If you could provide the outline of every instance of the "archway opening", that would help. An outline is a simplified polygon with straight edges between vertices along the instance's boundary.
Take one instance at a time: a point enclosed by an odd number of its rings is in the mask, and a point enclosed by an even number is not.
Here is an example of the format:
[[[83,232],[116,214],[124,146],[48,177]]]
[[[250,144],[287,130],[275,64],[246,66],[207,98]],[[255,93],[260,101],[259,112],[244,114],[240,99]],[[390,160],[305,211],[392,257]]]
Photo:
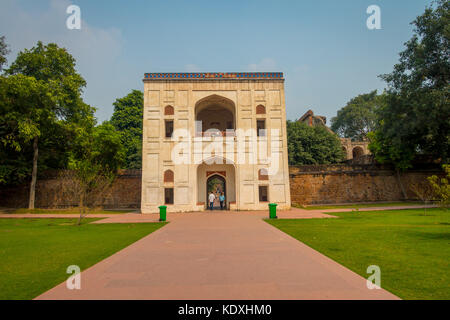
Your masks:
[[[226,200],[226,182],[225,178],[216,174],[211,176],[207,179],[206,186],[206,192],[207,190],[206,199],[210,199],[209,198],[211,192],[215,196],[213,204],[213,210],[222,210],[227,209],[226,203],[227,202],[223,201],[221,206],[220,200],[222,195]],[[208,208],[210,204],[208,200]]]
[[[220,195],[220,191],[224,191],[225,203],[224,209],[229,210],[236,204],[236,189],[235,168],[234,164],[227,163],[227,159],[216,157],[213,158],[208,159],[199,164],[197,168],[197,205],[202,206],[207,209],[208,205],[208,199],[209,191],[213,190],[216,198]],[[214,177],[218,177],[224,183],[219,185],[219,190],[215,189],[212,189],[215,182],[220,183],[217,181],[211,179]],[[218,198],[214,203],[214,208],[220,208],[220,203]],[[220,164],[218,160],[222,160]]]
[[[235,104],[229,99],[216,95],[212,95],[198,101],[195,108],[196,132],[196,136],[209,135],[224,135],[227,131],[232,134],[235,129]]]
[[[363,155],[364,153],[363,149],[360,147],[358,146],[353,148],[352,153],[353,158],[357,158]]]

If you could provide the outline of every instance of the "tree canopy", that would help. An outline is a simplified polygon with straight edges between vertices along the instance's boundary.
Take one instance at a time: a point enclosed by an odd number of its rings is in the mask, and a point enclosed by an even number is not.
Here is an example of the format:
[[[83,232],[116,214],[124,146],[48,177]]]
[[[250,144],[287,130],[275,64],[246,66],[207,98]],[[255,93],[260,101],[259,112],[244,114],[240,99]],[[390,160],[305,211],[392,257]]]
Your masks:
[[[111,123],[116,129],[122,133],[121,137],[122,142],[125,147],[126,156],[125,167],[131,169],[140,169],[142,164],[142,130],[143,108],[143,92],[138,90],[132,90],[132,92],[122,98],[119,98],[113,103],[114,107],[114,112],[111,118]]]
[[[82,89],[87,84],[75,68],[75,60],[64,48],[60,48],[55,44],[45,45],[39,41],[36,46],[29,50],[27,49],[19,53],[16,59],[5,72],[5,76],[1,77],[0,90],[2,108],[0,108],[1,155],[8,155],[8,159],[2,157],[0,165],[1,182],[6,183],[17,182],[31,174],[30,201],[30,208],[34,207],[34,190],[37,177],[38,164],[61,166],[67,163],[67,152],[73,142],[74,132],[77,127],[92,127],[95,123],[93,114],[95,109],[84,103],[81,97]],[[17,168],[18,165],[26,166],[21,168]]]
[[[362,94],[353,98],[341,109],[337,112],[337,116],[331,119],[331,129],[342,137],[349,138],[356,141],[367,140],[367,134],[375,129],[377,121],[376,111],[383,101],[381,96],[377,95],[377,89],[367,94]]]
[[[344,160],[344,153],[339,138],[334,134],[330,132],[325,128],[320,126],[311,127],[301,122],[295,122],[287,121],[287,128],[288,149],[289,159],[289,164],[294,165],[321,164],[325,164],[336,163]]]
[[[80,127],[77,130],[73,147],[69,153],[69,169],[77,170],[81,168],[85,171],[96,171],[116,173],[124,163],[125,155],[124,147],[121,141],[121,135],[110,123],[106,122],[91,129]]]
[[[87,82],[75,71],[75,59],[64,49],[59,47],[55,44],[44,45],[39,41],[36,47],[19,53],[16,60],[12,63],[10,68],[5,70],[5,77],[1,77],[0,122],[1,141],[0,150],[2,156],[0,165],[1,179],[4,183],[20,182],[31,173],[30,166],[22,167],[27,161],[31,162],[31,148],[33,138],[38,138],[40,151],[39,160],[39,166],[43,168],[59,168],[67,163],[67,151],[72,142],[74,127],[79,126],[93,126],[95,122],[93,113],[95,109],[84,103],[81,97],[82,89]]]
[[[4,63],[5,65],[7,61],[6,55],[10,52],[6,43],[5,38],[4,36],[0,36],[0,71],[2,71]]]
[[[1,156],[0,169],[0,182],[5,183],[19,182],[29,175],[31,162],[31,152],[28,156],[24,156],[25,152],[30,151],[30,145],[34,138],[38,138],[46,133],[46,128],[53,131],[59,124],[56,118],[54,111],[56,104],[55,96],[53,95],[54,89],[51,84],[36,80],[35,78],[22,75],[16,75],[8,77],[0,77],[0,152]]]
[[[52,43],[45,45],[40,41],[31,49],[26,49],[18,54],[16,59],[9,68],[5,70],[7,75],[15,75],[19,74],[35,78],[38,81],[43,81],[52,84],[57,90],[53,93],[56,95],[57,101],[55,112],[58,118],[71,122],[93,123],[94,118],[93,116],[95,109],[84,103],[81,96],[86,83],[85,79],[75,70],[76,62],[72,55],[64,48],[60,48],[56,44]]]
[[[410,168],[412,159],[418,154],[429,155],[432,159],[448,162],[449,158],[450,130],[450,104],[449,99],[450,89],[449,85],[450,75],[450,1],[440,0],[433,5],[427,8],[424,13],[413,21],[414,29],[414,35],[405,45],[405,50],[400,53],[400,62],[395,65],[392,73],[380,76],[387,82],[388,86],[385,105],[376,111],[380,120],[376,131],[370,135],[371,143],[369,147],[379,162],[390,162],[395,164],[398,169]]]
[[[121,140],[121,135],[109,122],[106,122],[93,128],[88,128],[78,127],[75,137],[74,146],[70,151],[68,167],[71,171],[69,173],[63,172],[63,177],[68,178],[70,182],[68,185],[70,188],[69,192],[75,195],[78,199],[78,204],[80,211],[80,218],[78,224],[86,213],[85,208],[94,206],[99,195],[108,188],[113,181],[119,168],[124,164],[125,156],[124,147]]]

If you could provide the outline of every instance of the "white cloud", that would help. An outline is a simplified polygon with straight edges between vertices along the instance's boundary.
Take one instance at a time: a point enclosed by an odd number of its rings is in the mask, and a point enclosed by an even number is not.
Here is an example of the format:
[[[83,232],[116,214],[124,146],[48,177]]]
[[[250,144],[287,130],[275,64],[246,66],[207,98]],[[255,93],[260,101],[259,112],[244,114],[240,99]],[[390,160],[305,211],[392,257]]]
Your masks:
[[[86,80],[88,84],[85,90],[85,98],[86,102],[100,109],[96,114],[103,120],[109,117],[112,112],[111,104],[107,105],[102,94],[107,95],[112,98],[110,83],[105,83],[105,78],[114,79],[117,73],[114,68],[122,52],[123,40],[120,29],[115,28],[101,29],[93,26],[83,19],[83,7],[81,7],[81,15],[82,21],[80,30],[69,30],[66,26],[66,20],[69,15],[66,12],[67,7],[72,4],[69,0],[50,0],[46,9],[34,11],[29,7],[20,5],[16,0],[1,0],[0,7],[0,26],[1,34],[6,36],[6,41],[12,51],[8,58],[9,64],[13,61],[19,51],[35,46],[39,39],[45,43],[54,42],[61,47],[67,48],[77,61],[77,69]]]
[[[185,68],[186,72],[201,72],[201,68],[194,64],[189,64],[185,65],[184,70]]]
[[[278,71],[277,69],[277,65],[276,61],[270,58],[264,58],[258,63],[250,64],[247,66],[247,70],[253,72],[271,72]]]

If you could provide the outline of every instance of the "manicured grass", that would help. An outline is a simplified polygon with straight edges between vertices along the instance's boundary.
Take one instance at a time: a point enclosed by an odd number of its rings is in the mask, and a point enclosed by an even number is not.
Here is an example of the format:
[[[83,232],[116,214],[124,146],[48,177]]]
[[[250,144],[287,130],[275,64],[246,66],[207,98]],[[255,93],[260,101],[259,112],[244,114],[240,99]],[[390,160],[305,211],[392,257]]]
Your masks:
[[[76,219],[0,219],[0,299],[31,299],[64,281],[70,276],[66,271],[68,265],[77,265],[83,270],[89,267],[165,225],[165,223],[115,224],[86,224],[98,219],[85,219],[80,227],[75,225]]]
[[[366,272],[368,265],[378,265],[381,270],[381,286],[385,289],[404,299],[450,299],[450,211],[434,208],[425,210],[421,209],[361,212],[332,213],[340,219],[267,220],[267,222],[329,257],[366,278],[369,276]]]
[[[380,202],[376,203],[361,203],[357,204],[327,205],[311,205],[307,206],[293,205],[294,207],[301,208],[307,210],[311,210],[332,209],[337,209],[348,208],[357,209],[361,208],[380,207],[400,206],[417,205],[422,205],[425,203],[421,202],[385,202],[381,203]]]
[[[78,214],[80,213],[78,208],[62,209],[30,209],[22,208],[20,209],[6,210],[5,214],[6,213],[11,214]],[[128,209],[120,210],[93,209],[88,211],[88,213],[95,214],[115,214],[128,213],[136,210],[126,210]]]

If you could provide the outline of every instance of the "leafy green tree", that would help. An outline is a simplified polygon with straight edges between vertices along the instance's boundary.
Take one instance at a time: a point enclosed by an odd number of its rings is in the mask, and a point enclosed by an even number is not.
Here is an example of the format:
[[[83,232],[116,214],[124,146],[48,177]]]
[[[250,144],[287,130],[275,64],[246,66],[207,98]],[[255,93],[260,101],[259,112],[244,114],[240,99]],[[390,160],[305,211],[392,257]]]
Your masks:
[[[331,119],[331,129],[341,137],[350,138],[357,141],[366,140],[367,138],[367,134],[375,129],[377,121],[376,110],[382,103],[382,97],[378,95],[376,90],[375,90],[367,94],[362,94],[350,100],[345,107],[344,107],[337,112],[337,116]]]
[[[71,145],[76,127],[92,127],[94,123],[94,109],[83,102],[81,97],[82,89],[86,84],[85,80],[75,71],[75,59],[64,49],[54,44],[45,45],[39,41],[36,46],[31,49],[19,53],[16,59],[5,72],[7,76],[2,78],[1,102],[4,106],[0,112],[0,128],[4,148],[11,148],[19,153],[29,149],[31,143],[32,149],[32,163],[29,208],[34,208],[35,196],[35,189],[38,167],[39,149],[43,142],[49,142],[53,149],[60,149],[64,155]]]
[[[344,153],[339,138],[334,134],[325,128],[320,126],[312,127],[300,122],[295,122],[287,121],[288,152],[289,156],[289,164],[294,165],[321,164],[325,164],[336,163],[344,160]]]
[[[377,111],[380,121],[377,130],[369,136],[372,143],[368,146],[379,162],[391,162],[400,170],[410,167],[412,159],[418,154],[430,155],[434,160],[442,160],[445,164],[449,159],[450,129],[450,104],[449,100],[450,90],[450,27],[450,1],[440,0],[433,5],[427,8],[424,13],[413,21],[414,29],[414,35],[406,44],[406,49],[400,53],[400,62],[395,65],[392,73],[380,76],[388,83],[386,99],[386,104]]]
[[[14,153],[20,153],[23,151],[29,151],[29,144],[32,143],[33,147],[33,172],[37,171],[37,161],[38,153],[37,142],[42,132],[42,127],[49,127],[53,125],[57,126],[58,124],[54,111],[57,102],[54,93],[53,83],[45,83],[34,78],[22,75],[15,75],[13,76],[0,78],[0,137],[2,154],[9,157],[3,158],[0,167],[0,182],[7,183],[15,179],[12,177],[15,172],[22,176],[26,175],[23,168],[17,168],[16,165],[23,164],[25,157],[14,158]],[[34,178],[32,185],[36,182]],[[34,201],[30,204],[35,205]]]
[[[7,63],[6,55],[10,52],[7,45],[5,41],[5,37],[4,36],[0,36],[0,71],[2,71],[3,67],[3,65]]]
[[[443,169],[445,173],[445,177],[439,177],[435,175],[427,178],[430,184],[433,189],[434,193],[439,201],[440,206],[447,209],[450,205],[450,165],[443,165]]]
[[[121,139],[121,134],[109,123],[105,123],[90,130],[82,127],[78,128],[74,147],[70,153],[69,168],[72,170],[68,180],[72,183],[69,186],[71,190],[79,200],[80,217],[78,223],[80,223],[82,218],[86,215],[86,209],[95,205],[96,201],[100,196],[111,184],[114,180],[118,171],[125,161],[125,151]]]
[[[111,119],[111,123],[116,129],[122,133],[122,141],[125,147],[126,153],[126,162],[125,167],[131,169],[140,169],[142,165],[142,130],[143,108],[143,92],[138,90],[134,90],[124,97],[118,99],[113,103],[114,107],[114,112]]]

